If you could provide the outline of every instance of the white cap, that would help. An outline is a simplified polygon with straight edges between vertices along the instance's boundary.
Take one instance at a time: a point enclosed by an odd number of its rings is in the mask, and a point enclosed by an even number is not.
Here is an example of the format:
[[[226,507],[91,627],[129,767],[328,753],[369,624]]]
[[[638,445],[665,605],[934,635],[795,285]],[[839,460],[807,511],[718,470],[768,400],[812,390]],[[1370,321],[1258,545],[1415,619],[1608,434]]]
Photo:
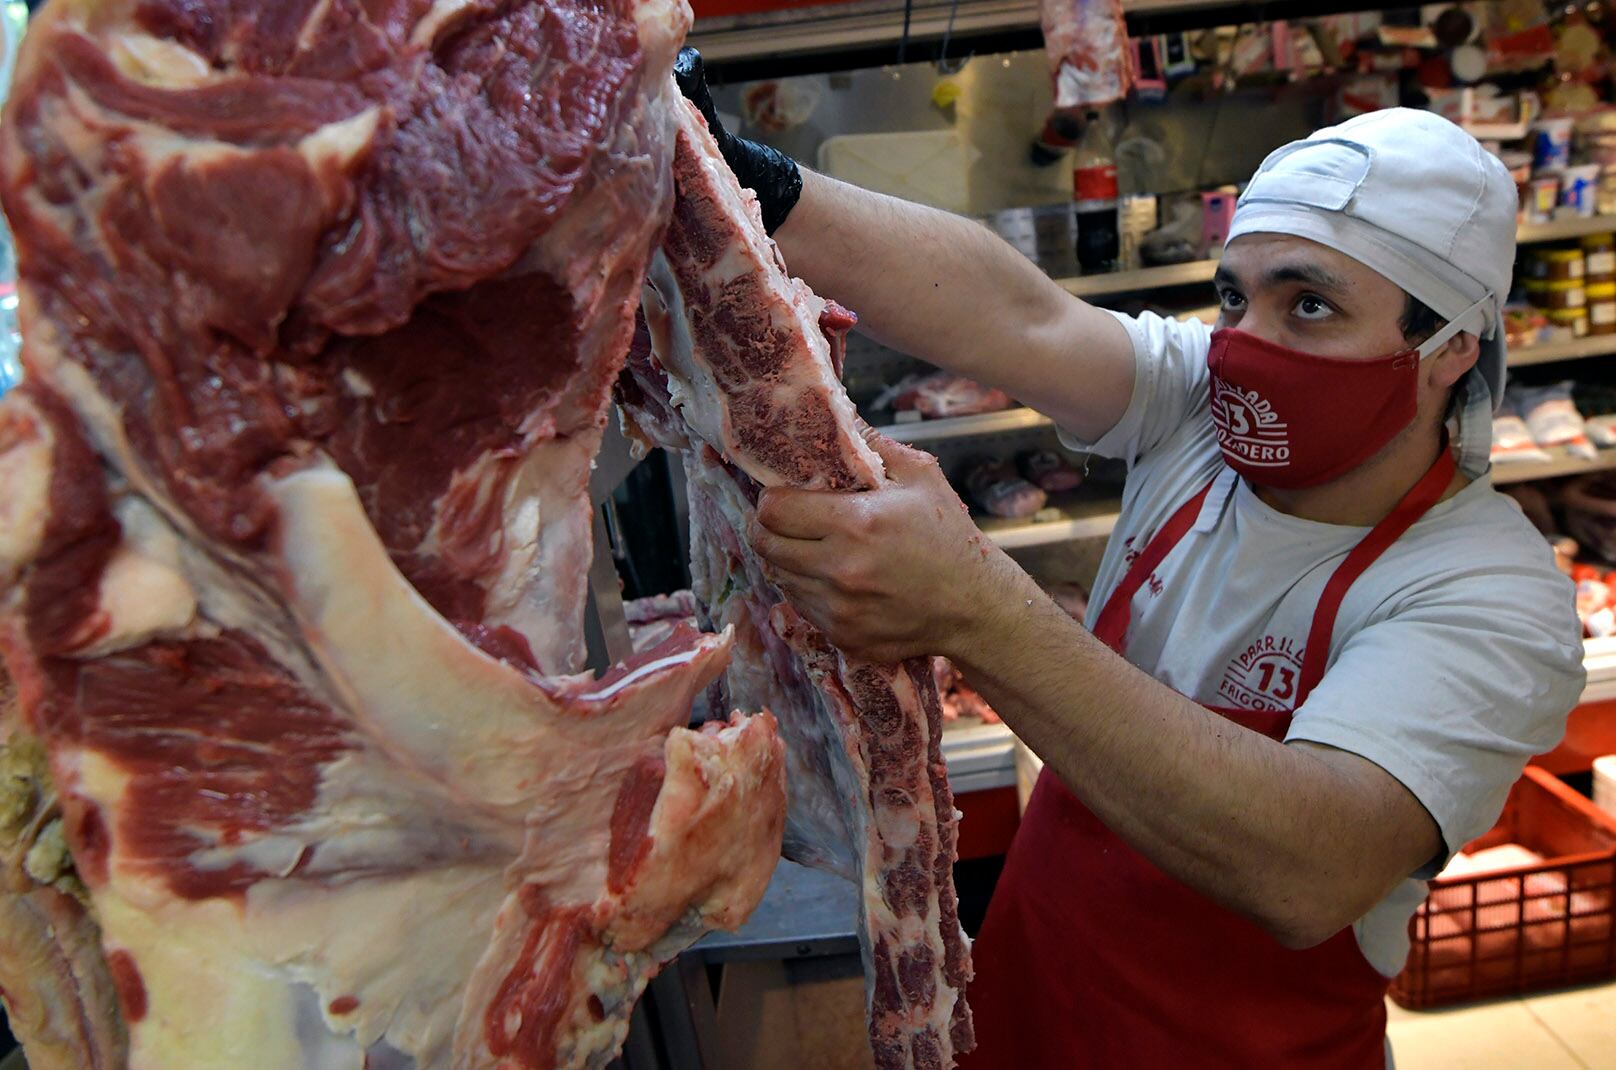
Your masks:
[[[1342,252],[1378,272],[1462,330],[1480,335],[1483,341],[1476,369],[1467,379],[1461,423],[1461,463],[1472,474],[1484,469],[1490,440],[1490,415],[1502,402],[1506,355],[1501,316],[1510,288],[1515,255],[1518,194],[1514,180],[1503,163],[1453,122],[1429,112],[1399,108],[1367,113],[1270,153],[1240,198],[1228,240],[1257,232],[1305,237]]]

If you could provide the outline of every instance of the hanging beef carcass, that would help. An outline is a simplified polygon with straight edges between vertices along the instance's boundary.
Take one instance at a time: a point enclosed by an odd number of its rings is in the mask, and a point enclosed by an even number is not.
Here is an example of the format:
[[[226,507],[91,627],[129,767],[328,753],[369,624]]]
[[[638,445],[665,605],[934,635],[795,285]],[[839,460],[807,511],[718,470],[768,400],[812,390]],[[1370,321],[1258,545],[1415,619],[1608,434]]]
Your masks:
[[[54,0],[30,32],[3,126],[3,196],[20,252],[26,383],[0,406],[0,641],[21,695],[0,755],[6,810],[0,985],[37,1070],[59,1067],[538,1067],[600,1065],[619,1047],[633,1001],[659,963],[711,927],[738,925],[760,898],[779,850],[784,801],[781,743],[767,714],[686,730],[691,698],[724,670],[732,637],[683,629],[599,679],[579,674],[590,511],[585,486],[633,324],[645,263],[671,203],[672,59],[689,17],[682,0]]]

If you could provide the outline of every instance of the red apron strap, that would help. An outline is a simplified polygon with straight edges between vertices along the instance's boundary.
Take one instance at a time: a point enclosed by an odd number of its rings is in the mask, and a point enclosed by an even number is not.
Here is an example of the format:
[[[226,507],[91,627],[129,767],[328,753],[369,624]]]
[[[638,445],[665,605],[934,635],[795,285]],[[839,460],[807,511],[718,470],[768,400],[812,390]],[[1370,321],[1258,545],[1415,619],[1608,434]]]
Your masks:
[[[1182,505],[1149,542],[1110,595],[1091,634],[1120,655],[1124,653],[1133,597],[1167,555],[1193,526],[1216,479]]]
[[[1455,474],[1457,467],[1445,437],[1439,456],[1428,471],[1408,492],[1388,516],[1378,523],[1347,556],[1332,575],[1325,588],[1314,616],[1303,658],[1303,664],[1293,709],[1300,707],[1324,674],[1335,623],[1342,602],[1349,588],[1379,557],[1440,500]]]

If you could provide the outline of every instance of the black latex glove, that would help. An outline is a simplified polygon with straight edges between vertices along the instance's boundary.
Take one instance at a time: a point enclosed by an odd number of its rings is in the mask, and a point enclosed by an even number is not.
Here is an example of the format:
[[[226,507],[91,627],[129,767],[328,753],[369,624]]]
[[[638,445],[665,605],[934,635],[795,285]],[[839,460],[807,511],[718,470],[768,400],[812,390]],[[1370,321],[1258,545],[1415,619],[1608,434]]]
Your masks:
[[[683,94],[700,110],[726,161],[743,186],[752,189],[758,197],[765,229],[771,235],[783,223],[799,199],[802,188],[802,177],[798,166],[791,158],[768,146],[734,136],[720,124],[705,78],[702,57],[695,48],[685,47],[679,53],[674,66],[676,80]]]

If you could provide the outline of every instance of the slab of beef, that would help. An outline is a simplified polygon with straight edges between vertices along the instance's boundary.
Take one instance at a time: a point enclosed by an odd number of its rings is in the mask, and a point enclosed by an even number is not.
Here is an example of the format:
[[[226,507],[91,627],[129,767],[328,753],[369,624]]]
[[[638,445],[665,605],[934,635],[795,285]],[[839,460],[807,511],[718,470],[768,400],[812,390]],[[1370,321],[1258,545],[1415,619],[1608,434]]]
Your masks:
[[[1003,390],[984,386],[974,381],[951,373],[940,371],[911,377],[895,389],[895,396],[891,403],[895,411],[918,411],[925,419],[938,419],[980,414],[1004,410],[1014,403]]]
[[[990,458],[976,458],[965,462],[960,479],[968,498],[982,511],[990,515],[1010,519],[1023,519],[1035,515],[1047,504],[1048,496],[1044,490],[1018,475],[1015,468],[1008,460]]]
[[[579,673],[590,514],[586,483],[630,336],[648,257],[671,208],[672,59],[689,19],[682,0],[54,0],[30,32],[0,134],[0,189],[19,247],[26,384],[0,404],[0,643],[21,699],[4,732],[0,987],[36,1068],[540,1068],[602,1066],[620,1045],[633,1002],[660,963],[712,926],[737,926],[760,898],[778,854],[785,807],[782,745],[769,715],[686,729],[692,698],[724,673],[733,637],[682,629],[598,679]]]
[[[852,492],[874,488],[886,477],[834,372],[841,343],[854,318],[790,277],[763,229],[756,202],[726,168],[698,113],[686,109],[675,153],[676,203],[662,252],[653,262],[644,304],[646,322],[620,389],[633,435],[682,453],[690,487],[694,589],[711,620],[736,632],[736,650],[726,681],[730,701],[744,708],[768,707],[779,715],[788,769],[787,857],[844,874],[863,887],[860,929],[865,959],[871,1042],[878,1067],[946,1067],[973,1042],[964,990],[971,971],[952,882],[957,820],[940,750],[941,710],[928,663],[870,664],[841,653],[792,611],[747,543],[747,529],[762,487],[784,486]]]
[[[1040,0],[1041,23],[1055,86],[1056,109],[1082,109],[1102,106],[1123,99],[1133,86],[1135,73],[1121,0]]]
[[[1082,485],[1083,475],[1060,453],[1054,450],[1043,449],[1021,452],[1016,459],[1018,471],[1027,481],[1044,491],[1051,494],[1068,492],[1076,489]]]

